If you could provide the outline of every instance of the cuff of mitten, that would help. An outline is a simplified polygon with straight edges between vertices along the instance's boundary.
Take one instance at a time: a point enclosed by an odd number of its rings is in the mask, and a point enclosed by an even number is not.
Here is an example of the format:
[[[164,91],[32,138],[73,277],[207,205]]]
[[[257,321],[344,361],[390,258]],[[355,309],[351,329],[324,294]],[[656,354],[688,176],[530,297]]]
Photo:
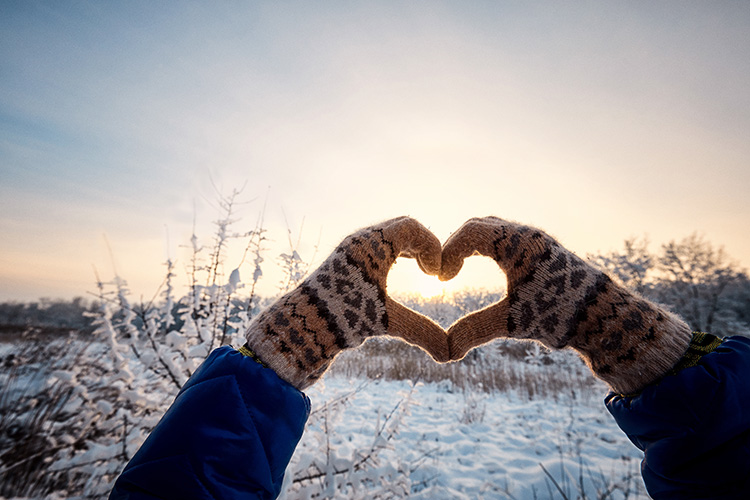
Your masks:
[[[723,339],[707,333],[701,332],[693,332],[691,339],[684,354],[674,366],[663,375],[668,376],[675,375],[687,368],[693,367],[698,365],[702,357],[712,352],[721,345]],[[637,396],[642,388],[638,390],[627,393],[622,393],[618,394],[623,397],[632,397]],[[658,382],[662,377],[652,382]]]
[[[614,392],[623,395],[637,394],[646,386],[661,379],[676,368],[688,351],[693,336],[692,331],[688,325],[678,317],[672,314],[662,311],[664,318],[659,324],[657,330],[650,335],[650,339],[639,339],[625,352],[619,353],[611,364],[612,370],[608,373],[597,373],[601,378],[608,382]]]
[[[247,342],[237,351],[245,356],[253,360],[262,366],[272,370],[283,380],[300,390],[310,385],[308,381],[308,373],[299,367],[293,352],[287,345],[280,345],[272,339],[261,336],[248,335]]]
[[[247,343],[238,349],[237,349],[239,353],[245,356],[250,358],[265,368],[269,368],[248,345]]]
[[[668,372],[667,375],[674,375],[684,369],[698,365],[702,357],[712,352],[721,345],[723,339],[707,333],[701,332],[694,332],[687,351],[673,369]]]
[[[308,359],[304,358],[305,352],[297,345],[294,350],[290,345],[271,335],[263,334],[261,330],[255,330],[251,328],[246,338],[246,343],[237,351],[252,359],[263,366],[272,370],[283,380],[287,382],[299,390],[304,390],[318,380],[329,364],[319,359],[317,363],[313,363]]]

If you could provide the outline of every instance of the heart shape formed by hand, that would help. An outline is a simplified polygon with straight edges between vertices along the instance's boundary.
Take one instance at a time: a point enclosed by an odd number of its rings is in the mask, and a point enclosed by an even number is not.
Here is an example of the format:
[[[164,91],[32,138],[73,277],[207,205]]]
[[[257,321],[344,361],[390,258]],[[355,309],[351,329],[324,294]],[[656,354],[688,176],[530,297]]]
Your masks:
[[[589,288],[594,280],[587,266],[542,232],[495,218],[470,219],[442,245],[436,236],[420,223],[409,217],[399,217],[360,230],[345,238],[324,262],[301,284],[258,315],[248,329],[246,336],[248,348],[294,386],[301,389],[319,379],[340,350],[358,347],[369,337],[388,334],[420,346],[439,362],[461,359],[470,349],[499,336],[536,338],[554,347],[566,344],[565,327],[570,322],[569,314],[580,309],[563,302],[587,297],[580,293],[569,294],[557,305],[558,297],[565,286]],[[508,297],[492,306],[463,317],[446,331],[432,320],[398,303],[388,296],[386,288],[388,272],[399,256],[415,258],[422,272],[447,280],[458,274],[465,258],[476,253],[492,257],[506,273],[508,280]],[[535,272],[548,278],[534,279]]]
[[[392,336],[399,337],[426,350],[437,362],[455,361],[462,359],[468,351],[497,337],[494,333],[486,335],[487,331],[496,331],[492,324],[497,319],[487,312],[488,308],[492,312],[501,301],[486,308],[458,319],[447,331],[427,317],[387,297],[386,301],[389,319],[388,333]],[[456,277],[461,269],[465,258],[476,254],[493,258],[493,253],[482,243],[486,238],[482,231],[478,231],[473,219],[465,224],[448,239],[444,245],[436,248],[437,237],[414,219],[404,217],[385,222],[384,226],[399,227],[399,231],[390,231],[388,238],[396,251],[395,255],[400,257],[415,258],[421,271],[428,275],[436,276],[442,281],[447,281]],[[486,325],[482,320],[477,324],[476,319],[488,320]],[[389,270],[395,259],[387,263]]]

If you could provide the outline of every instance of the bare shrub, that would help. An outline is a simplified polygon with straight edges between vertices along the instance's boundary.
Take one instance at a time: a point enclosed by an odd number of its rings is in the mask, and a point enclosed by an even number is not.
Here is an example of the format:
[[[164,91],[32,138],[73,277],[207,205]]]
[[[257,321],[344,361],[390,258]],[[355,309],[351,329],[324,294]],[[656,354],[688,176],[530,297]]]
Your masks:
[[[49,470],[48,465],[63,448],[84,446],[80,435],[59,432],[61,425],[70,418],[70,410],[67,405],[73,394],[74,388],[58,381],[50,382],[51,374],[62,366],[65,360],[79,359],[83,345],[63,337],[52,341],[31,335],[27,337],[2,359],[2,372],[0,378],[0,476],[4,478],[0,483],[0,496],[34,496],[42,492],[67,489],[73,479],[67,474]]]

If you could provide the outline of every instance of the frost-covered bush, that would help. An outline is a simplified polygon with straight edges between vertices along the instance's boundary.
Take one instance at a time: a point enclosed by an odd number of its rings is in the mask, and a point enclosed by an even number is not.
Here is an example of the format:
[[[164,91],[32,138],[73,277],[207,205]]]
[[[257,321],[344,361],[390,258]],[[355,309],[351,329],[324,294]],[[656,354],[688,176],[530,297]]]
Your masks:
[[[159,298],[147,304],[133,304],[126,281],[117,275],[109,282],[98,281],[98,310],[92,313],[95,330],[92,335],[51,343],[26,343],[35,347],[32,359],[25,350],[10,354],[12,365],[21,367],[5,375],[4,409],[0,435],[0,471],[13,480],[3,481],[2,495],[40,497],[53,493],[66,498],[101,498],[106,496],[118,474],[134,454],[187,380],[213,349],[224,344],[244,342],[242,333],[260,304],[254,288],[262,275],[261,266],[265,230],[260,226],[245,233],[232,233],[234,197],[238,194],[220,200],[224,215],[215,223],[217,229],[213,243],[207,248],[200,246],[196,235],[191,238],[190,281],[187,294],[177,299],[174,288],[174,262],[167,260],[165,280]],[[251,282],[242,284],[239,266],[227,273],[224,268],[225,253],[229,240],[246,240],[245,259],[250,256]],[[28,373],[34,373],[35,387],[23,388]],[[249,290],[249,295],[239,295],[240,289]]]
[[[72,394],[71,388],[65,384],[48,382],[49,375],[58,365],[59,358],[74,358],[79,348],[67,339],[63,338],[48,342],[35,338],[26,338],[11,348],[7,345],[2,346],[0,381],[0,497],[32,494],[38,491],[49,491],[64,488],[69,481],[64,475],[57,473],[40,474],[55,454],[62,448],[78,444],[66,438],[67,432],[60,433],[59,422],[65,418],[65,407]]]

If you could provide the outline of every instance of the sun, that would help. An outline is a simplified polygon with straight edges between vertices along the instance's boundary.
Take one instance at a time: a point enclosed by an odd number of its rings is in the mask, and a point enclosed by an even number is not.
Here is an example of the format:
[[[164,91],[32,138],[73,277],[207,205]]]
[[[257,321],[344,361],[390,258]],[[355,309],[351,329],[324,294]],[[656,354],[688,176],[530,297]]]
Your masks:
[[[442,282],[435,276],[431,276],[423,274],[412,278],[414,289],[414,291],[424,298],[431,298],[444,295],[446,291],[446,283]]]
[[[413,259],[399,259],[392,268],[388,276],[388,292],[397,295],[418,295],[424,298],[431,298],[443,295],[446,291],[446,283],[442,282],[435,276],[431,276],[423,273]]]

